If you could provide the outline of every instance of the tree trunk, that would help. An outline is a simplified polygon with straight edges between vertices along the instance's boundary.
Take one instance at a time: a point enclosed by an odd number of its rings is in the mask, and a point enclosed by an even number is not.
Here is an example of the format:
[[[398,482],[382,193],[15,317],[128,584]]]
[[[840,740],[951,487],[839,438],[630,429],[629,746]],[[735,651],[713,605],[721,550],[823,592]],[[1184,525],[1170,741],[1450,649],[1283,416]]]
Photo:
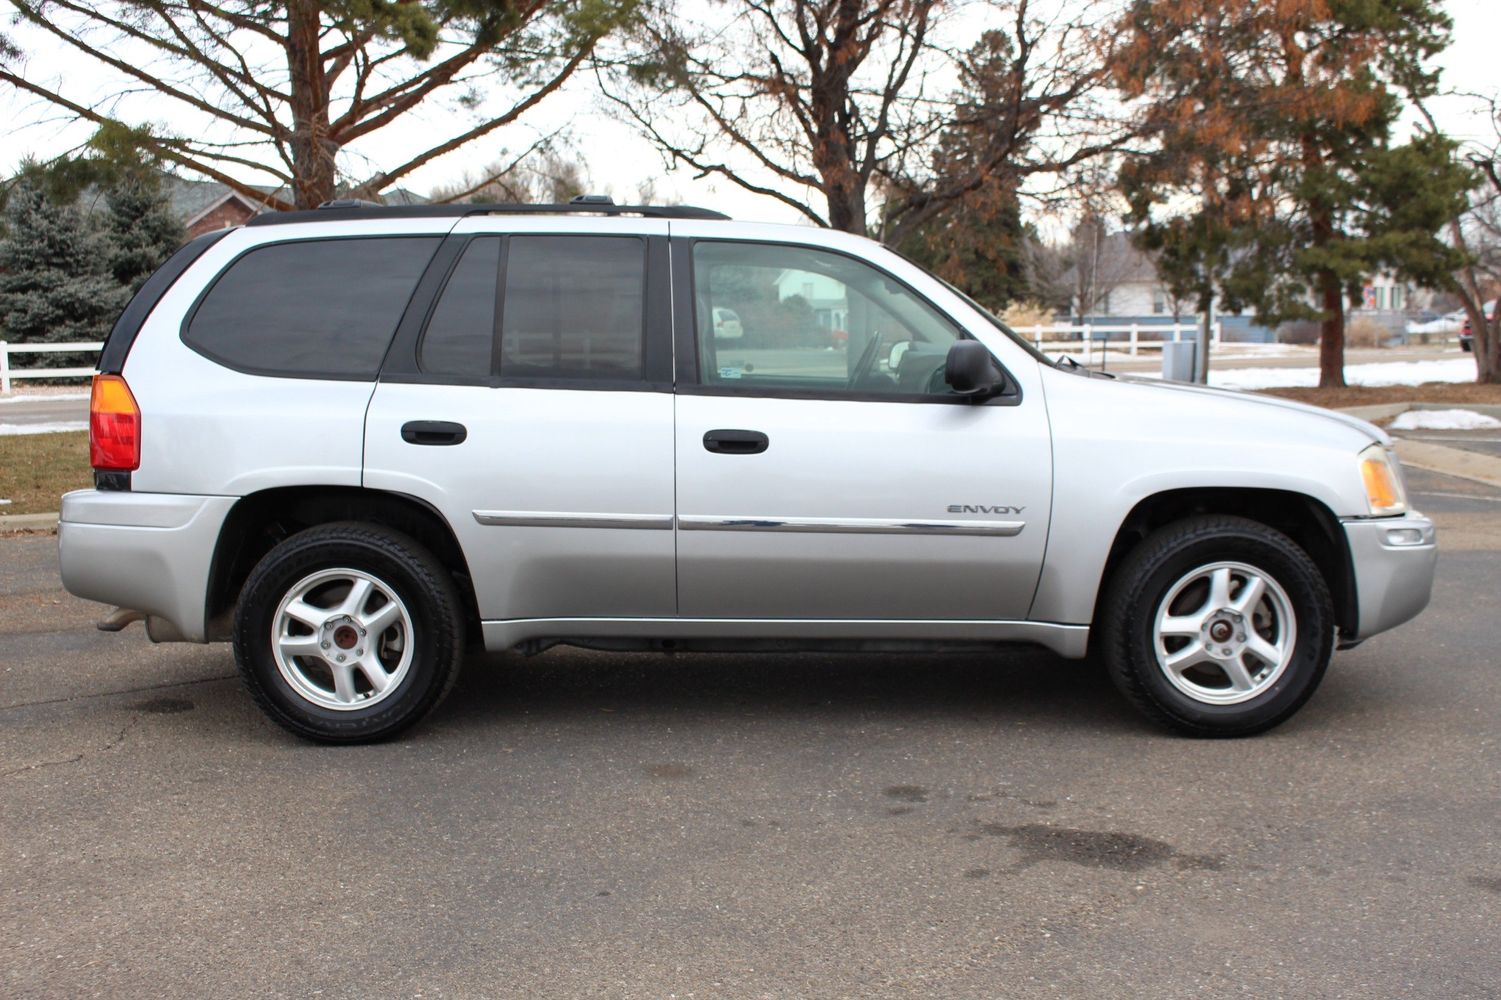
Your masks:
[[[290,80],[290,105],[293,121],[291,146],[293,165],[293,200],[297,208],[313,208],[336,197],[336,154],[339,147],[330,139],[329,96],[320,47],[320,4],[314,0],[293,0],[288,5],[288,27],[286,48]]]
[[[1324,270],[1317,274],[1323,312],[1320,330],[1320,387],[1342,387],[1346,385],[1343,371],[1345,322],[1343,290],[1337,276],[1331,271]]]
[[[1484,324],[1479,328],[1487,331],[1486,343],[1483,348],[1478,338],[1472,347],[1477,353],[1477,381],[1486,384],[1501,384],[1501,304],[1497,304],[1496,317],[1489,324]]]

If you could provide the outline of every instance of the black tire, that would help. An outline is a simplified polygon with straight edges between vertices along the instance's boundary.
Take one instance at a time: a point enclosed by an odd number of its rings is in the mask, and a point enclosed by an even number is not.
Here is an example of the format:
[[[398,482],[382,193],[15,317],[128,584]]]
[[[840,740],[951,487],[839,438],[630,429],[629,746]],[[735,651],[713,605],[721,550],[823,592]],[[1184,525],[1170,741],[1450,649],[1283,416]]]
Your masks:
[[[281,542],[255,566],[242,589],[236,612],[233,642],[236,661],[249,692],[272,719],[301,738],[328,743],[370,742],[394,737],[432,712],[457,680],[464,648],[464,608],[452,578],[429,552],[410,537],[378,525],[342,521],[305,530]],[[276,631],[287,628],[279,619],[281,604],[299,585],[326,572],[332,575],[323,592],[338,600],[339,570],[366,575],[376,583],[376,612],[391,602],[407,615],[387,629],[370,628],[378,637],[357,640],[401,667],[389,675],[397,680],[385,691],[373,690],[367,674],[350,674],[365,688],[352,697],[374,700],[371,705],[331,708],[317,702],[322,689],[306,680],[326,668],[329,676],[327,700],[337,700],[331,658],[320,665],[321,656],[285,658],[291,679],[278,662]],[[297,625],[308,630],[307,639],[321,634],[310,626]],[[331,650],[337,654],[342,637]],[[385,601],[387,589],[395,601]],[[300,692],[293,679],[304,684]]]
[[[1104,659],[1114,683],[1141,712],[1157,723],[1179,733],[1197,737],[1241,737],[1263,732],[1285,721],[1309,699],[1322,679],[1333,652],[1335,629],[1334,606],[1325,580],[1309,556],[1287,536],[1259,522],[1231,516],[1206,515],[1189,518],[1158,529],[1131,551],[1110,580],[1101,620]],[[1291,657],[1278,675],[1268,666],[1260,681],[1265,687],[1237,704],[1216,704],[1191,696],[1169,679],[1169,669],[1159,664],[1155,627],[1158,611],[1180,581],[1190,578],[1196,570],[1227,562],[1247,565],[1280,587],[1295,623]],[[1208,664],[1210,682],[1216,666]],[[1228,687],[1229,671],[1222,671]]]

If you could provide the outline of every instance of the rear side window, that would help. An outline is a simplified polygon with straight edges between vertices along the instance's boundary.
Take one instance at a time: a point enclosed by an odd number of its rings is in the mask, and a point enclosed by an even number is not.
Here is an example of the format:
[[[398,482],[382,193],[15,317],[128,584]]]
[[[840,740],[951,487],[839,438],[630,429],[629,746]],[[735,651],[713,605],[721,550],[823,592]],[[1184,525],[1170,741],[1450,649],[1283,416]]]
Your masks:
[[[182,338],[190,347],[217,361],[252,373],[373,380],[414,287],[441,240],[437,237],[371,237],[290,242],[259,247],[238,258],[213,284],[192,314]]]
[[[482,237],[471,240],[451,274],[433,310],[419,347],[419,364],[422,371],[432,374],[474,377],[491,373],[497,281],[499,269],[501,241],[500,237]]]
[[[501,324],[501,374],[502,378],[534,378],[636,380],[642,376],[645,285],[645,241],[634,237],[513,236],[508,247]]]

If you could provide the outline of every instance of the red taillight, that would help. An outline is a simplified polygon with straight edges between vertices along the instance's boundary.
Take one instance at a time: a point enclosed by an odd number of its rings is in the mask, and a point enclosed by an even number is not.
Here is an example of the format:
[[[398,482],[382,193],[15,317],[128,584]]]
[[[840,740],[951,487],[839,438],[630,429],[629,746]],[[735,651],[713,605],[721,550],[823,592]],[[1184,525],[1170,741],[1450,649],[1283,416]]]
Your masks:
[[[140,411],[125,380],[119,375],[96,375],[93,381],[90,409],[90,458],[93,469],[103,471],[133,471],[140,465]]]

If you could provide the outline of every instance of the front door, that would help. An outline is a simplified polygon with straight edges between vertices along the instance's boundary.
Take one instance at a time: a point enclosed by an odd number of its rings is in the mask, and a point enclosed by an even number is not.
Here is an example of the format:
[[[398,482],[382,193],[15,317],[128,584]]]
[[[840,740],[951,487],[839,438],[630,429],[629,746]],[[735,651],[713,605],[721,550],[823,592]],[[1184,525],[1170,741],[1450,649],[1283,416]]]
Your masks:
[[[1020,620],[1026,617],[1042,565],[1051,498],[1051,454],[1046,413],[1040,394],[1025,396],[1014,379],[1008,395],[973,404],[954,395],[941,379],[947,347],[962,334],[955,324],[899,280],[851,256],[811,247],[708,239],[674,241],[674,254],[691,255],[692,303],[679,296],[679,313],[692,312],[691,341],[679,320],[678,351],[692,350],[691,366],[680,358],[676,421],[678,604],[682,617],[847,620]],[[725,312],[739,320],[726,336]]]

